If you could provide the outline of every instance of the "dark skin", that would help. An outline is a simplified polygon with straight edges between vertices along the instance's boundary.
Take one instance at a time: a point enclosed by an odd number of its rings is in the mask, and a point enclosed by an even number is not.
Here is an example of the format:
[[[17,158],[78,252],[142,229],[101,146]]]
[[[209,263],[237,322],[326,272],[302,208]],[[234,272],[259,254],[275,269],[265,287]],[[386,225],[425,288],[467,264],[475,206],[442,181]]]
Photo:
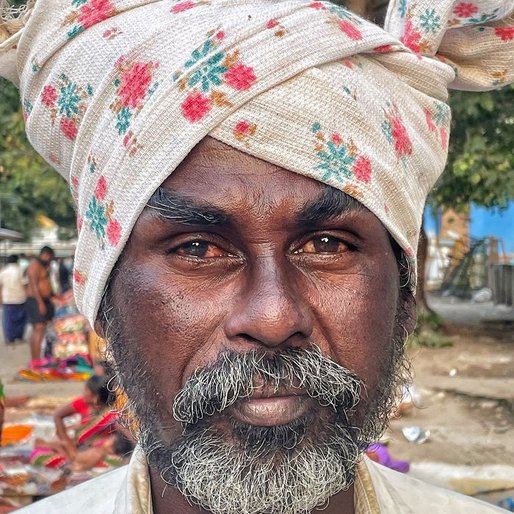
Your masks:
[[[383,355],[389,353],[399,299],[399,277],[397,264],[387,232],[379,220],[366,209],[350,207],[330,215],[316,211],[316,204],[323,198],[325,187],[320,183],[244,154],[210,138],[205,138],[162,185],[180,208],[172,212],[146,207],[134,227],[113,284],[113,298],[122,318],[124,329],[138,353],[144,351],[149,390],[154,391],[163,440],[172,441],[182,430],[169,411],[173,399],[196,368],[208,365],[226,348],[243,352],[256,347],[275,353],[289,346],[307,347],[313,341],[324,354],[353,371],[365,382],[368,394],[372,396],[383,370]],[[165,486],[157,471],[150,468],[154,513],[192,514],[205,511],[189,504],[176,488]],[[325,514],[350,514],[354,512],[354,492],[351,488],[332,497]],[[365,408],[367,399],[360,403]]]
[[[35,298],[37,302],[39,311],[42,316],[46,315],[47,308],[43,300],[52,296],[52,292],[48,269],[52,260],[54,259],[54,254],[50,252],[44,251],[40,253],[39,260],[33,259],[27,270],[28,281],[27,294]],[[46,322],[34,323],[30,344],[31,348],[31,360],[39,359],[41,354],[41,344],[43,339],[47,324]]]

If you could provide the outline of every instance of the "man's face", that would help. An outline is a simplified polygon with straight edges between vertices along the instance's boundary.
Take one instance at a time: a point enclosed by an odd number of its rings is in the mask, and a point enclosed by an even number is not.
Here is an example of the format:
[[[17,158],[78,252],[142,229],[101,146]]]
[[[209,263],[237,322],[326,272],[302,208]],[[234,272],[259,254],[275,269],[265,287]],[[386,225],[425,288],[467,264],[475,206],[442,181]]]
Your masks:
[[[46,251],[41,253],[39,258],[41,263],[46,266],[50,265],[50,264],[54,259],[54,254],[50,252],[46,252]]]
[[[323,461],[323,448],[316,454],[318,441],[334,446],[334,460],[343,452],[348,462],[313,470],[317,474],[345,474],[313,498],[261,506],[263,512],[294,512],[312,502],[312,508],[351,482],[354,461],[368,437],[374,438],[382,427],[392,389],[398,385],[398,368],[401,357],[401,339],[398,266],[386,230],[374,215],[340,193],[317,182],[252,157],[206,137],[167,180],[138,219],[111,285],[110,343],[121,381],[141,425],[143,442],[153,447],[153,464],[184,492],[213,512],[260,511],[255,505],[227,504],[208,491],[192,491],[182,473],[186,468],[197,480],[210,469],[201,463],[182,462],[180,473],[169,460],[203,451],[206,462],[220,445],[231,458],[227,471],[245,461],[246,471],[238,471],[230,487],[242,495],[250,493],[240,486],[251,462],[251,472],[262,477],[263,494],[270,495],[270,476],[287,462],[296,462],[286,479],[297,480],[299,494],[312,489],[298,461]],[[219,470],[221,465],[214,457],[209,462]]]

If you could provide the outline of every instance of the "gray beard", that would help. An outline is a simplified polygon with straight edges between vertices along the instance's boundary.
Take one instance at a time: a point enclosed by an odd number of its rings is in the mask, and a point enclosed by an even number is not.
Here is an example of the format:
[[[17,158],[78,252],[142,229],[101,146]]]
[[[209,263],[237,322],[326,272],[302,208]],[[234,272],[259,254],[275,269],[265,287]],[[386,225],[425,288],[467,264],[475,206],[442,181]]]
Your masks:
[[[388,414],[398,391],[407,381],[403,340],[393,340],[390,355],[384,357],[380,383],[374,395],[366,398],[364,408],[356,408],[364,394],[362,382],[348,370],[327,358],[313,345],[308,349],[286,349],[270,357],[263,351],[223,353],[215,363],[194,373],[176,397],[173,406],[173,416],[182,424],[183,433],[171,443],[162,438],[162,422],[157,415],[158,409],[148,388],[141,388],[140,384],[149,382],[135,342],[128,343],[114,323],[109,326],[110,350],[115,361],[121,386],[129,398],[129,408],[139,424],[139,441],[152,467],[158,470],[164,482],[174,486],[191,502],[214,514],[303,514],[326,505],[330,497],[353,485],[356,463],[367,446],[378,439],[387,425]],[[225,409],[239,400],[251,395],[257,378],[258,383],[276,387],[290,386],[302,388],[324,407],[325,418],[310,415],[283,426],[259,427],[243,424],[224,416]]]

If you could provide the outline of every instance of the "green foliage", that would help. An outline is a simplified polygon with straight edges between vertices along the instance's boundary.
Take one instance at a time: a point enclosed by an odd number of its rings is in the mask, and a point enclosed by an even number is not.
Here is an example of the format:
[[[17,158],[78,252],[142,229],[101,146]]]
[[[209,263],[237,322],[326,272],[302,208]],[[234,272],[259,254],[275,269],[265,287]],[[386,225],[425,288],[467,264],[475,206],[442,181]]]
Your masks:
[[[453,92],[450,103],[453,113],[448,164],[429,200],[434,207],[450,207],[456,210],[465,211],[471,203],[487,207],[506,207],[508,201],[514,199],[514,85],[500,90],[483,93]]]
[[[452,340],[442,334],[438,331],[423,327],[422,329],[409,336],[407,340],[407,344],[409,348],[434,348],[432,349],[452,347],[454,343]]]
[[[0,79],[0,194],[2,226],[17,230],[29,236],[36,225],[35,217],[39,214],[43,214],[54,220],[58,224],[68,229],[68,235],[74,225],[74,215],[72,199],[67,185],[63,178],[50,167],[31,147],[25,136],[23,117],[16,88],[5,80]]]

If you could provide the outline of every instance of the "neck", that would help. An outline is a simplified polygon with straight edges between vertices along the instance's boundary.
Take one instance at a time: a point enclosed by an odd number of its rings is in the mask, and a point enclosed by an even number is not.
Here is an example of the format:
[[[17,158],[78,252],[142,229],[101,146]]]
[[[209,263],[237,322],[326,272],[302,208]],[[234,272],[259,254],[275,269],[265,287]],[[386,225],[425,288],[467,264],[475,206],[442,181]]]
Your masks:
[[[165,484],[161,478],[158,471],[150,466],[150,475],[153,509],[153,514],[165,514],[171,512],[175,514],[210,514],[210,511],[205,510],[195,505],[191,505],[185,497],[175,487]],[[354,487],[352,486],[346,491],[342,491],[331,497],[328,506],[323,509],[323,514],[354,514]]]

